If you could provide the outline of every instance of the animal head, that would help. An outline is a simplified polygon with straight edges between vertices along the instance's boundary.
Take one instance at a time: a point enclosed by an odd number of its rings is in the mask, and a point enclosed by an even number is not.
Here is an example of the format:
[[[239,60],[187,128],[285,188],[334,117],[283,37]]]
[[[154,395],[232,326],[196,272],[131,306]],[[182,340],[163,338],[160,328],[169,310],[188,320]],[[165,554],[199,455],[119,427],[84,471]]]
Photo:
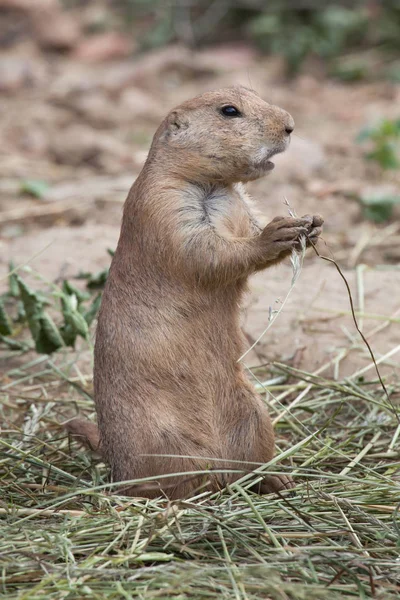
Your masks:
[[[171,111],[158,130],[154,138],[151,153],[160,155],[160,150],[168,151],[162,153],[163,159],[167,161],[168,167],[174,169],[181,176],[189,178],[229,183],[254,180],[267,174],[274,166],[270,159],[276,154],[284,151],[288,147],[294,126],[293,118],[285,110],[264,101],[253,91],[244,87],[233,87],[205,93],[188,101]]]

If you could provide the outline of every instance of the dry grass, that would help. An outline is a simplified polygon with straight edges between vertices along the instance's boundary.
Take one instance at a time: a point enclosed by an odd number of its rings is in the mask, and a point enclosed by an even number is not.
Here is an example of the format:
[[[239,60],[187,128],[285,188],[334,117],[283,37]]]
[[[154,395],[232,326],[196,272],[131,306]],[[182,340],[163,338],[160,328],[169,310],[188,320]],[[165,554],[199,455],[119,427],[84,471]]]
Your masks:
[[[399,535],[399,424],[378,383],[355,378],[339,382],[276,364],[269,376],[283,375],[266,395],[277,427],[279,456],[263,469],[276,473],[290,467],[299,484],[296,497],[258,496],[248,491],[249,475],[226,491],[169,504],[164,500],[130,499],[109,491],[107,469],[70,444],[57,425],[74,409],[90,414],[93,409],[88,378],[71,376],[75,355],[66,351],[58,357],[58,365],[47,357],[27,362],[7,374],[2,396],[1,489],[0,594],[9,599],[154,598],[269,598],[273,599],[330,598],[397,598],[400,591]],[[400,389],[388,384],[393,402]],[[258,382],[267,374],[255,371]]]
[[[374,373],[374,362],[342,382],[324,377],[327,364],[312,374],[278,363],[250,371],[271,412],[278,438],[278,457],[214,496],[207,493],[179,502],[124,497],[107,481],[107,469],[68,441],[58,424],[77,411],[92,416],[91,379],[80,372],[82,353],[63,349],[54,358],[4,350],[5,359],[13,356],[14,367],[3,378],[1,413],[3,426],[0,456],[1,495],[0,500],[0,596],[9,599],[77,599],[158,598],[193,599],[216,598],[288,600],[349,598],[393,600],[400,594],[400,469],[398,403],[400,383],[386,380],[387,396],[378,380],[366,381],[364,373]],[[298,484],[296,496],[257,496],[248,490],[261,471],[282,472],[290,468]],[[377,358],[378,365],[389,364],[398,347]],[[293,261],[294,276],[288,294],[294,286],[303,260]],[[355,349],[354,345],[338,351],[336,359]]]

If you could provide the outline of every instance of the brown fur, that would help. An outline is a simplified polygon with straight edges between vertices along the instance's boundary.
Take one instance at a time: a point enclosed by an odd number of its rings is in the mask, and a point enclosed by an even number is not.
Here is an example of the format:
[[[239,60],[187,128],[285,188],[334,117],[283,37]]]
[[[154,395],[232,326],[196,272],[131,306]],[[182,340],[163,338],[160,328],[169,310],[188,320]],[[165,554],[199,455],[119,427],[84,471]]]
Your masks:
[[[100,436],[100,451],[111,466],[113,481],[120,481],[189,472],[186,476],[161,478],[155,485],[128,488],[128,493],[154,497],[163,492],[171,498],[184,497],[194,493],[204,482],[204,477],[192,477],[190,472],[209,469],[208,486],[215,490],[238,478],[240,473],[218,474],[213,469],[251,469],[270,460],[274,453],[274,434],[265,404],[247,380],[242,367],[237,361],[245,348],[239,321],[239,308],[249,275],[279,262],[298,245],[300,235],[307,232],[314,242],[321,232],[321,217],[277,217],[262,230],[252,215],[242,183],[263,176],[271,168],[266,159],[288,147],[293,120],[284,110],[268,104],[252,91],[241,87],[210,92],[186,102],[170,113],[157,130],[145,165],[130,191],[125,205],[120,237],[104,293],[98,321],[95,349],[94,389]],[[69,431],[85,438],[92,449],[99,449],[99,439],[92,424],[89,429],[80,419],[67,424]],[[262,493],[294,486],[291,478],[269,476],[259,488]],[[223,105],[234,105],[243,112],[241,117],[228,118],[219,112]]]

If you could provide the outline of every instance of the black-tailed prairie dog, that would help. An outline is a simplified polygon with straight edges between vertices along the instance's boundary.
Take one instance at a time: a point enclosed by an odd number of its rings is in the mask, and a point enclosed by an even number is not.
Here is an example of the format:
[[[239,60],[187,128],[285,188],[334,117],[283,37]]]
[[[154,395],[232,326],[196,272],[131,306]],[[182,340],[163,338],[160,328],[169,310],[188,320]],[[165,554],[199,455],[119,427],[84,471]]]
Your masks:
[[[129,484],[124,493],[152,497],[163,494],[170,498],[182,498],[192,495],[204,486],[216,491],[241,476],[228,470],[250,470],[272,459],[274,452],[274,435],[266,405],[250,384],[238,359],[246,349],[239,321],[241,301],[249,276],[284,259],[297,247],[302,234],[315,243],[320,233],[323,221],[320,216],[276,217],[262,229],[251,211],[243,184],[267,174],[273,167],[270,158],[287,149],[294,126],[293,119],[286,111],[265,102],[253,91],[243,87],[234,87],[206,93],[184,103],[169,113],[156,132],[145,165],[132,187],[125,204],[119,242],[112,262],[99,313],[95,345],[94,392],[99,427],[76,418],[67,424],[69,431],[84,438],[92,448],[97,448],[111,467],[113,482],[151,478],[151,483]],[[285,476],[266,476],[258,491],[265,493],[293,487],[292,478]],[[200,470],[207,473],[200,476],[192,475]]]

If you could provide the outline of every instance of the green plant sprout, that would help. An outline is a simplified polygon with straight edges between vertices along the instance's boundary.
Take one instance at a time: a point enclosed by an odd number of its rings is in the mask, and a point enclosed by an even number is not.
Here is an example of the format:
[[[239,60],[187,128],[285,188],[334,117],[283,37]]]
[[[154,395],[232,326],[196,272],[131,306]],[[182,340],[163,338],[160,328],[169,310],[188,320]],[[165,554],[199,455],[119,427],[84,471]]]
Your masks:
[[[366,159],[375,161],[380,165],[382,169],[396,169],[400,167],[400,118],[395,120],[385,119],[375,126],[362,129],[357,137],[357,142],[362,143],[369,142],[372,147],[365,155]]]

